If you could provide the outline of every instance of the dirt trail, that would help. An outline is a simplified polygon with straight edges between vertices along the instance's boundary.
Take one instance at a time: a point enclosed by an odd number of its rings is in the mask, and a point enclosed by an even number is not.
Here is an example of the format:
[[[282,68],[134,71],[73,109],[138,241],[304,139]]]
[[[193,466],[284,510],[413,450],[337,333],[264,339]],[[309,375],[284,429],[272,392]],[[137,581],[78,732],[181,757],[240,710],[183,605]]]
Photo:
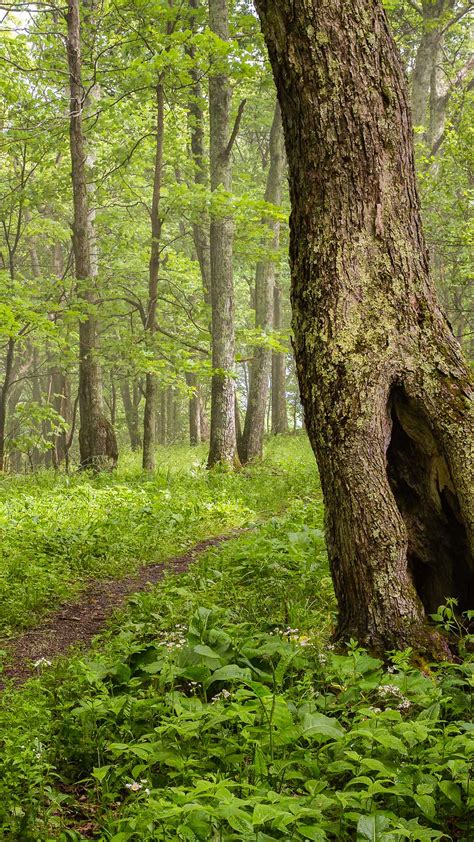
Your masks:
[[[38,671],[34,664],[42,659],[49,662],[66,652],[72,646],[79,644],[84,647],[88,645],[93,637],[102,630],[107,620],[117,608],[123,605],[129,596],[159,582],[167,571],[177,574],[185,572],[198,555],[211,548],[236,537],[246,530],[236,530],[230,533],[205,540],[196,545],[183,555],[173,557],[159,563],[144,566],[131,576],[119,579],[90,581],[80,600],[75,603],[64,603],[55,612],[44,619],[41,624],[30,629],[6,644],[7,662],[0,676],[0,690],[4,689],[6,681],[12,681],[19,686]]]

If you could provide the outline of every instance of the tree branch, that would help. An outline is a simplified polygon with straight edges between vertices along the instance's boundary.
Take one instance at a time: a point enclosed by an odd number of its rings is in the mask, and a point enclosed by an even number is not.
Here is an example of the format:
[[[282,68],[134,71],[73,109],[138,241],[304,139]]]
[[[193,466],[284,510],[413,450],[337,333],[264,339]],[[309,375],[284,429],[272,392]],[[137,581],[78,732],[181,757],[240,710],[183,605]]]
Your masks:
[[[238,109],[233,129],[227,146],[224,153],[224,157],[227,159],[229,158],[233,147],[239,132],[240,127],[243,114],[247,100],[245,99],[241,101]]]

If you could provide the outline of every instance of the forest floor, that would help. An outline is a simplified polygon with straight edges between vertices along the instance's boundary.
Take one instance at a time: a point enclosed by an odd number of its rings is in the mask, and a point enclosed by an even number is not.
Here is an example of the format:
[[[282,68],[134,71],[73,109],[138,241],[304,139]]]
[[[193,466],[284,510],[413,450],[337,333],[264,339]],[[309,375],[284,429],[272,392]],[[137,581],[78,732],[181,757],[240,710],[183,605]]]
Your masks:
[[[203,453],[176,447],[160,454],[161,467],[152,477],[141,474],[130,455],[114,476],[7,478],[0,487],[0,585],[5,687],[0,699],[0,838],[13,842],[78,842],[92,839],[107,842],[150,842],[184,840],[262,842],[273,840],[381,840],[471,840],[473,836],[473,719],[474,664],[467,654],[462,663],[413,665],[410,651],[389,653],[383,663],[351,642],[347,651],[336,651],[331,643],[335,606],[325,551],[321,495],[310,447],[302,436],[269,441],[264,462],[237,474],[205,471]],[[34,675],[20,686],[34,663]]]
[[[93,580],[89,582],[80,600],[76,602],[62,604],[58,610],[48,615],[41,623],[5,644],[5,661],[0,680],[0,690],[4,689],[7,682],[12,681],[17,686],[36,674],[38,669],[51,664],[54,659],[66,653],[72,646],[86,647],[102,629],[112,613],[124,604],[129,596],[151,587],[161,581],[166,573],[184,573],[199,554],[236,536],[237,530],[229,534],[218,536],[202,541],[185,554],[173,557],[157,564],[149,564],[139,569],[137,573],[117,579]]]

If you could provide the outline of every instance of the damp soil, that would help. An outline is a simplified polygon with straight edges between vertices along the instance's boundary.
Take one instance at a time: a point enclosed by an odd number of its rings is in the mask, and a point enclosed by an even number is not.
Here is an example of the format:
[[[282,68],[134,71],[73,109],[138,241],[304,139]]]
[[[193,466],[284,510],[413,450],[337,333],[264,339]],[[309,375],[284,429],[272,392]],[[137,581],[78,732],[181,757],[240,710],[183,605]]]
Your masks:
[[[231,533],[207,539],[197,544],[183,555],[176,556],[159,563],[144,566],[132,575],[119,579],[90,581],[77,602],[64,603],[53,613],[47,616],[39,625],[28,630],[5,645],[6,659],[0,679],[0,691],[8,684],[20,685],[44,668],[44,664],[66,653],[73,647],[87,648],[94,636],[101,631],[112,614],[126,602],[128,597],[155,585],[161,581],[166,573],[180,574],[186,572],[192,562],[205,551],[238,536],[243,530],[236,530]],[[43,660],[41,668],[34,665]]]

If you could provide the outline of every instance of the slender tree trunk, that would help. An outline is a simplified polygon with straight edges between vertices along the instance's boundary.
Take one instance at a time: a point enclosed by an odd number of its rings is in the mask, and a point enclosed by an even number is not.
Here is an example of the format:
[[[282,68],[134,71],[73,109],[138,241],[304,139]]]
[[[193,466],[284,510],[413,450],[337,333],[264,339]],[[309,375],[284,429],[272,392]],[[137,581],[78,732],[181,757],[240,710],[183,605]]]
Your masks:
[[[242,442],[243,432],[242,428],[240,408],[238,400],[237,393],[235,393],[234,413],[235,419],[236,442],[237,448],[239,454],[242,447]]]
[[[266,405],[268,395],[272,356],[272,351],[264,347],[255,347],[251,371],[247,408],[243,433],[239,449],[239,455],[243,464],[254,458],[262,458]],[[276,264],[273,259],[258,262],[256,272],[255,295],[255,327],[265,333],[272,329],[275,275]],[[281,202],[282,181],[285,163],[282,122],[280,110],[277,102],[270,135],[270,163],[265,194],[265,202],[278,206]],[[279,222],[268,218],[267,223],[273,237],[273,251],[277,252],[279,244]]]
[[[199,69],[193,65],[190,72],[192,82],[190,90],[191,95],[189,107],[189,122],[192,158],[194,166],[194,181],[198,188],[206,188],[208,183],[208,174],[206,165],[205,144],[205,125],[203,107],[204,102],[201,85]],[[198,222],[193,223],[193,239],[202,279],[204,299],[206,304],[211,305],[211,274],[209,220],[205,217]],[[189,0],[190,8],[196,11],[200,9],[200,0]],[[191,58],[194,59],[195,50],[193,46],[188,51]],[[192,24],[194,30],[194,22]]]
[[[110,465],[115,466],[118,456],[116,437],[112,426],[103,413],[102,378],[101,369],[97,354],[97,321],[95,313],[94,291],[91,282],[93,271],[90,243],[90,220],[87,191],[86,164],[86,152],[82,118],[83,110],[83,91],[81,57],[79,0],[68,0],[67,24],[68,28],[67,49],[70,84],[70,142],[74,211],[73,244],[78,292],[84,303],[86,318],[79,323],[79,401],[81,424],[79,438],[81,467],[91,467],[97,470]]]
[[[72,420],[71,393],[70,383],[67,374],[57,365],[53,365],[49,371],[51,387],[51,401],[55,410],[69,425]],[[61,462],[65,459],[67,450],[67,432],[64,431],[55,436],[53,449],[51,453],[52,465],[56,470],[60,468]],[[57,242],[52,246],[51,253],[51,258],[53,271],[57,278],[62,278],[64,271],[64,258],[61,243]],[[59,155],[57,163],[59,163]]]
[[[16,343],[14,337],[10,337],[8,341],[4,369],[4,377],[0,392],[0,472],[5,471],[6,428],[7,414],[7,408],[8,394],[10,390],[15,348]]]
[[[208,442],[210,435],[210,430],[209,421],[203,399],[201,391],[199,397],[200,424],[201,438],[201,442]]]
[[[40,406],[43,402],[43,397],[41,383],[41,378],[39,372],[39,355],[38,348],[33,344],[31,348],[32,362],[32,380],[31,382],[33,402]],[[38,468],[43,460],[46,467],[48,467],[46,455],[38,447],[34,447],[31,452],[30,457],[30,463],[32,468]],[[47,438],[50,431],[50,423],[43,421],[41,425],[42,429],[42,434]]]
[[[448,81],[442,66],[443,58],[443,48],[448,17],[453,11],[455,0],[421,0],[420,9],[422,20],[422,34],[416,57],[412,80],[412,109],[413,125],[424,129],[423,137],[429,152],[434,153],[439,149],[444,133],[446,121],[446,112],[450,94]]]
[[[162,387],[159,391],[160,404],[159,409],[157,429],[157,436],[158,444],[162,445],[162,446],[166,444],[166,431],[167,427],[166,418],[167,414],[166,411],[167,407],[166,394],[166,389]]]
[[[292,208],[291,243],[293,324],[296,360],[308,432],[318,460],[325,501],[327,546],[339,609],[339,636],[352,636],[377,651],[410,646],[439,656],[446,652],[445,644],[425,616],[448,597],[457,597],[461,611],[474,603],[474,490],[472,386],[457,343],[438,304],[430,276],[416,189],[410,112],[402,68],[380,1],[370,0],[256,0],[280,98],[289,164]]]
[[[271,381],[272,386],[271,393],[272,398],[271,417],[271,430],[274,435],[283,434],[288,432],[288,424],[286,390],[286,355],[284,351],[272,351],[272,358]],[[273,293],[274,297],[273,306],[273,328],[276,333],[282,329],[281,307],[281,290],[277,283],[275,283]]]
[[[39,371],[39,357],[38,348],[33,344],[31,347],[31,352],[33,364],[32,379],[32,399],[38,405],[42,405],[42,394],[41,379]],[[35,241],[31,240],[29,249],[32,275],[37,279],[41,276],[41,267]],[[49,467],[50,453],[43,453],[36,446],[31,453],[30,461],[32,467],[38,468],[43,460],[46,468]],[[48,434],[51,426],[49,421],[43,421],[41,426],[44,437],[48,439]],[[31,222],[31,213],[27,207],[25,210],[25,222]]]
[[[201,443],[201,427],[200,400],[197,374],[190,372],[186,372],[186,381],[188,388],[193,389],[193,392],[188,401],[189,421],[189,438],[191,446],[195,446]]]
[[[139,421],[138,410],[139,402],[136,401],[135,394],[132,398],[129,381],[125,378],[120,381],[120,389],[130,441],[132,451],[136,451],[140,449],[142,445],[139,428]]]
[[[68,424],[72,424],[71,391],[68,375],[58,367],[51,368],[51,380],[52,402],[54,409]],[[54,468],[58,469],[66,456],[67,448],[67,432],[61,432],[54,438],[54,447],[52,451],[52,463]]]
[[[169,444],[173,443],[175,436],[175,422],[174,399],[174,390],[172,386],[168,386],[166,390],[166,443]]]
[[[111,393],[110,408],[111,422],[114,427],[116,423],[117,403],[117,395],[115,383],[114,379],[111,373],[111,380],[110,385]]]
[[[162,187],[164,137],[164,89],[160,80],[156,87],[156,141],[153,192],[151,214],[151,243],[149,269],[149,288],[147,317],[145,329],[152,347],[153,339],[156,330],[156,315],[159,272],[162,222],[160,215],[161,192]],[[147,372],[146,376],[143,443],[143,469],[148,470],[155,470],[155,441],[158,386],[155,373]]]
[[[234,404],[235,400],[234,363],[234,298],[232,256],[233,224],[231,217],[214,214],[211,220],[210,231],[212,329],[212,366],[214,373],[212,378],[210,446],[208,467],[221,463],[233,466],[236,459],[236,442]],[[212,75],[209,81],[211,191],[222,189],[231,190],[230,123],[231,90],[228,77],[223,73]],[[209,0],[209,21],[212,32],[224,41],[229,41],[229,28],[227,0]]]

